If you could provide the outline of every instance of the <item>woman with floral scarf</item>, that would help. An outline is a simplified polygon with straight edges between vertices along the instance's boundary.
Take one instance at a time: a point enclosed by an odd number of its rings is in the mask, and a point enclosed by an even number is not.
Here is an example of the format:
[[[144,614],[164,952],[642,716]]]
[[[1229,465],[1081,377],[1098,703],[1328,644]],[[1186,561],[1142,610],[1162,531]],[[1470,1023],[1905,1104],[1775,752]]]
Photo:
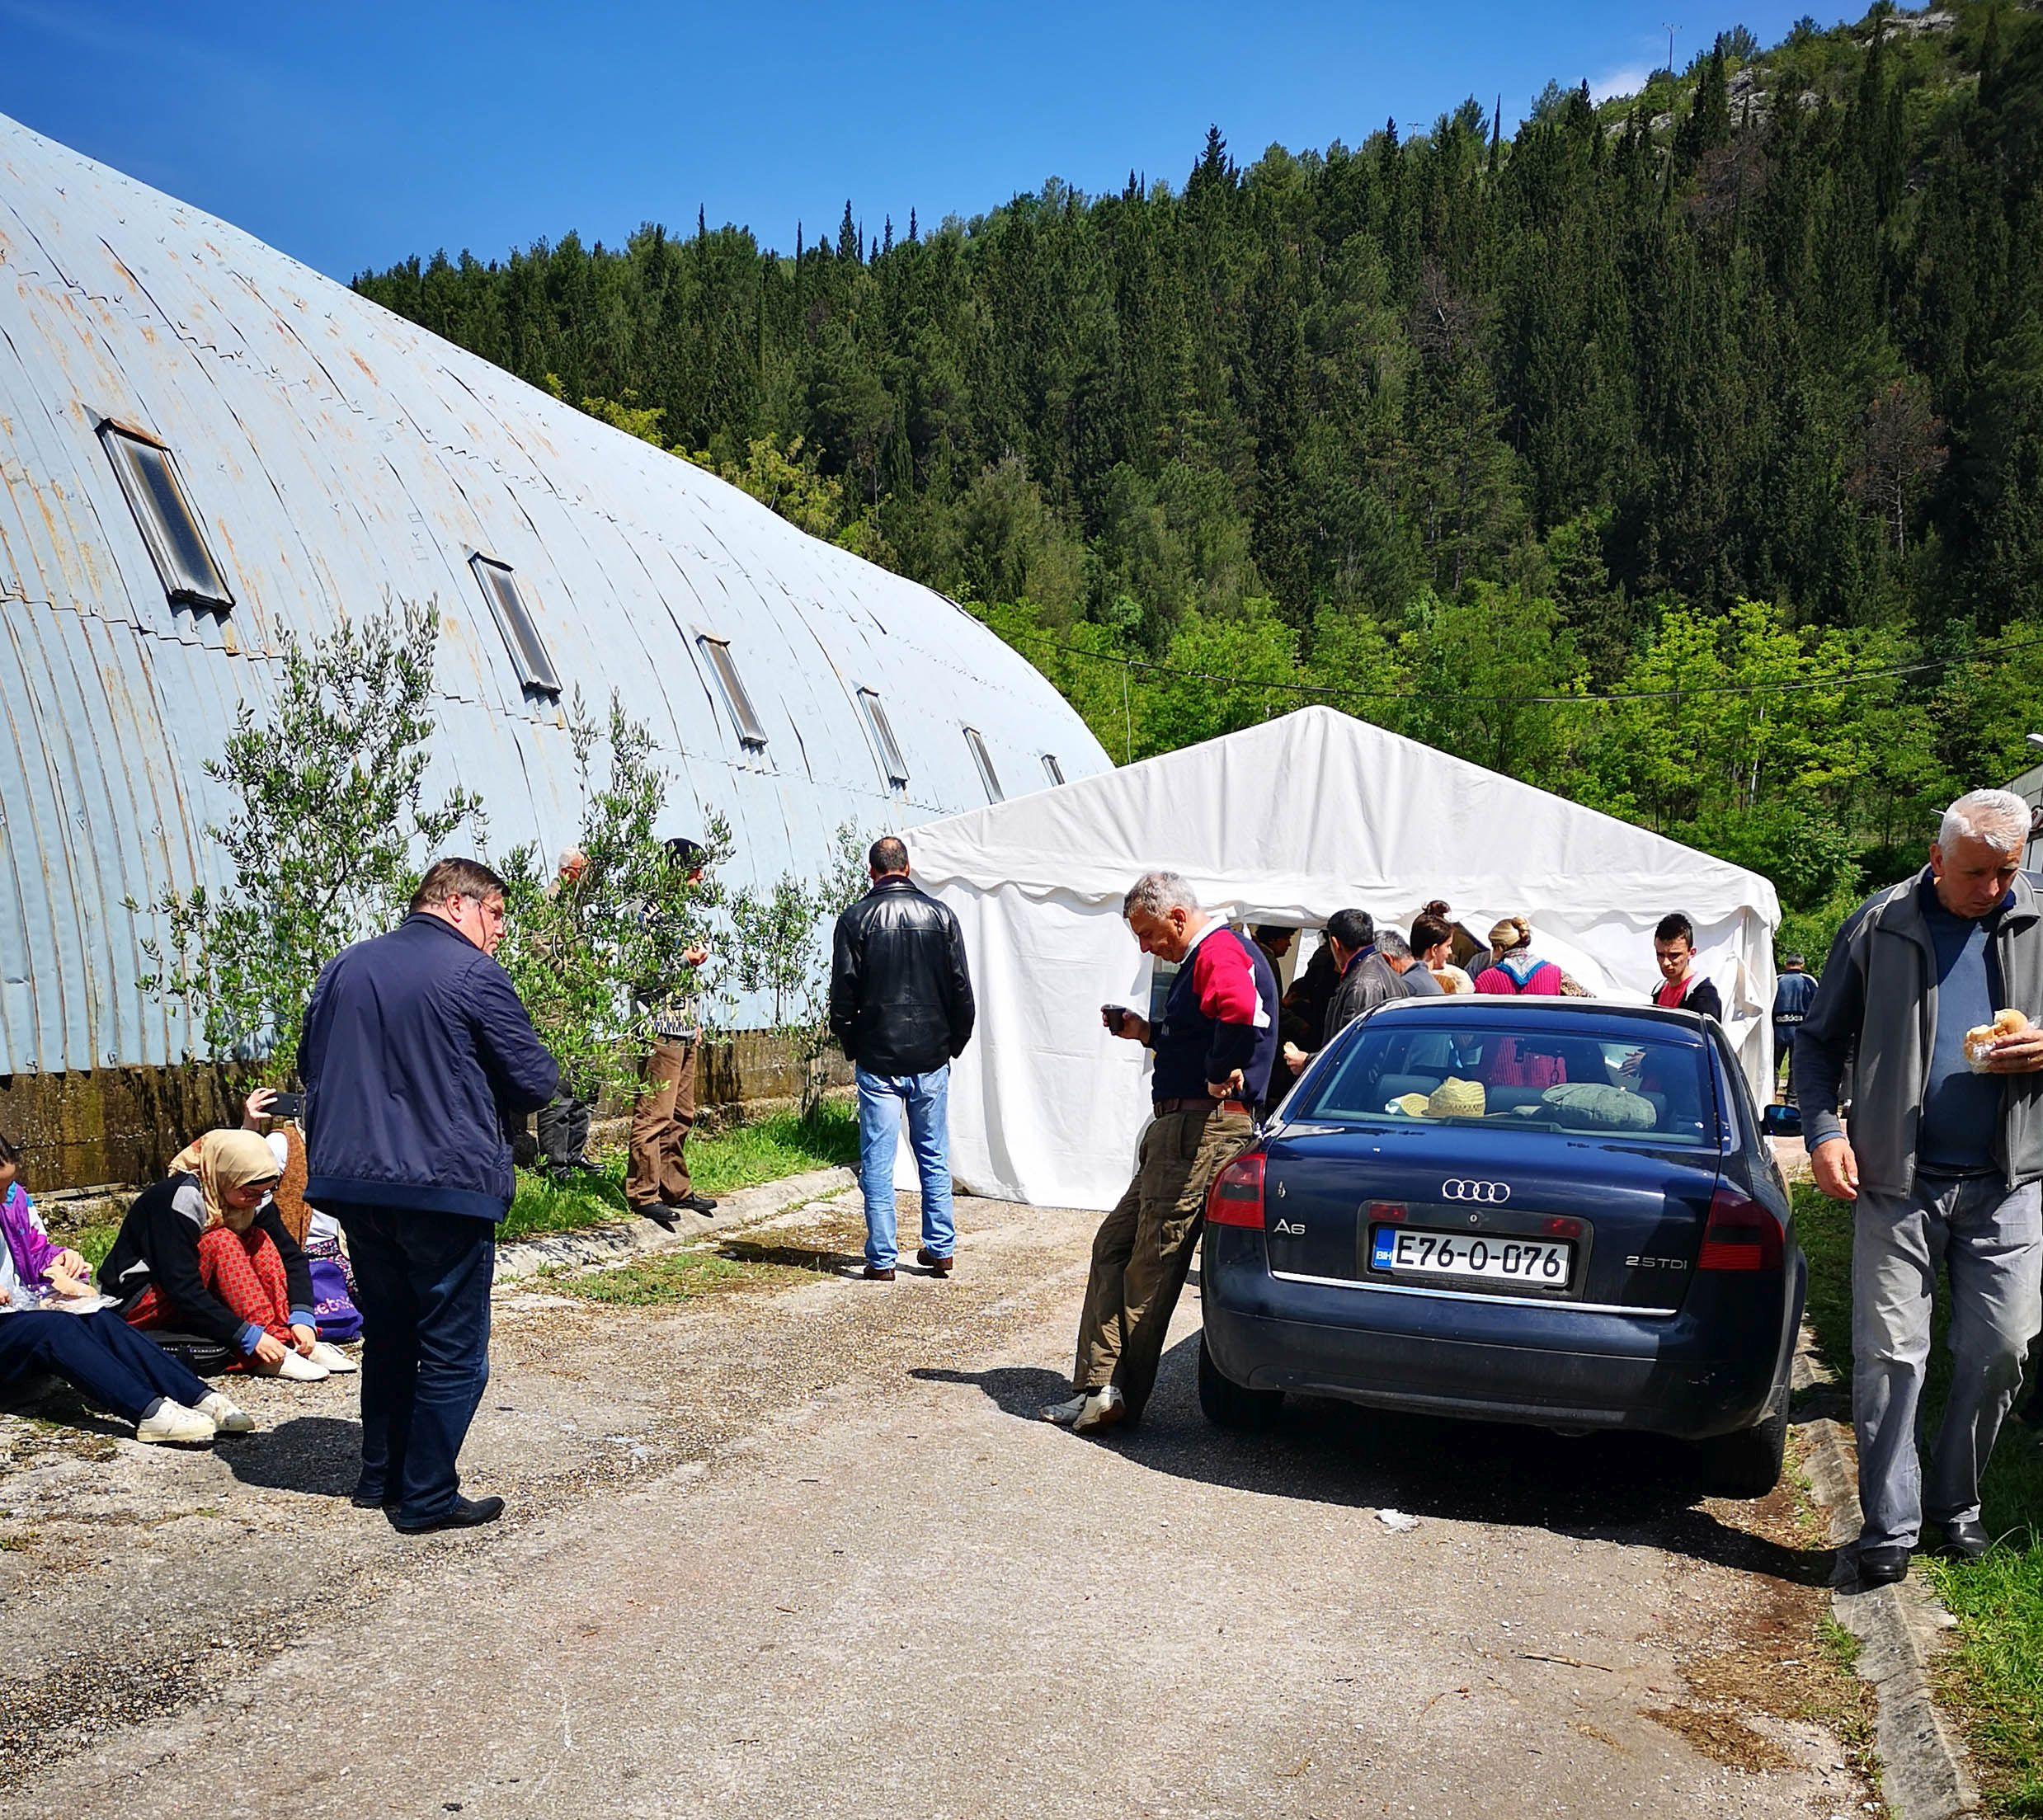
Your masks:
[[[168,1178],[144,1192],[132,1205],[101,1274],[108,1292],[120,1297],[124,1318],[138,1329],[177,1331],[229,1350],[250,1371],[305,1380],[322,1379],[333,1369],[328,1354],[353,1364],[317,1338],[310,1277],[304,1253],[280,1218],[272,1195],[281,1172],[265,1139],[247,1130],[218,1129],[206,1133],[173,1159]]]

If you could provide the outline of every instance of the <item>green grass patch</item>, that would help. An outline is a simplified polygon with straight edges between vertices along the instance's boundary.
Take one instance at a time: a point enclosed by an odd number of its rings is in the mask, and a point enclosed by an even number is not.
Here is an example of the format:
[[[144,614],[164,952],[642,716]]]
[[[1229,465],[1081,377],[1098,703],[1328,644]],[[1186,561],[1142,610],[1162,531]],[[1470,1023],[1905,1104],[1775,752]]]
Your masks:
[[[686,1152],[696,1191],[713,1197],[819,1169],[855,1164],[858,1150],[856,1117],[850,1108],[827,1102],[808,1120],[791,1111],[690,1139]],[[506,1241],[543,1234],[572,1231],[632,1217],[624,1194],[624,1159],[612,1158],[600,1172],[578,1175],[561,1184],[530,1172],[519,1172],[517,1195],[500,1235]]]
[[[513,1204],[498,1233],[501,1242],[550,1234],[569,1232],[633,1218],[624,1192],[622,1162],[614,1162],[600,1172],[579,1173],[558,1184],[540,1173],[519,1169]]]
[[[1862,1639],[1832,1617],[1826,1615],[1819,1622],[1819,1633],[1827,1648],[1843,1667],[1855,1672],[1863,1649]]]
[[[2005,1540],[1979,1563],[1921,1562],[1947,1606],[1959,1620],[1959,1641],[1948,1659],[1940,1691],[1961,1721],[1973,1752],[1988,1812],[2014,1820],[2043,1820],[2043,1448],[2033,1431],[2011,1419],[2003,1432],[1983,1485],[1983,1521],[1989,1532]],[[1811,1267],[1807,1314],[1821,1355],[1843,1382],[1850,1378],[1850,1261],[1852,1211],[1802,1184],[1795,1190],[1798,1231]],[[1946,1390],[1951,1363],[1944,1345],[1948,1299],[1940,1287],[1925,1398],[1931,1433]]]
[[[688,1157],[698,1192],[713,1197],[805,1172],[836,1166],[854,1167],[859,1158],[856,1112],[848,1105],[826,1102],[808,1120],[791,1111],[729,1128],[699,1144],[691,1139]]]
[[[82,1254],[97,1272],[112,1247],[120,1230],[120,1221],[91,1224],[75,1230],[66,1237],[59,1237],[58,1243],[68,1244]]]
[[[2027,1548],[2003,1545],[1976,1564],[1937,1563],[1931,1568],[1939,1592],[1960,1623],[1961,1641],[1948,1689],[1964,1712],[1970,1744],[1980,1766],[1992,1811],[2009,1816],[2043,1817],[2043,1548],[2031,1527]],[[2034,1441],[2016,1434],[2010,1453],[2026,1446],[2032,1460],[2043,1464]]]
[[[609,1306],[643,1307],[671,1305],[696,1299],[719,1289],[733,1286],[756,1272],[717,1253],[690,1250],[662,1254],[587,1273],[557,1271],[544,1275],[548,1286],[590,1301]]]

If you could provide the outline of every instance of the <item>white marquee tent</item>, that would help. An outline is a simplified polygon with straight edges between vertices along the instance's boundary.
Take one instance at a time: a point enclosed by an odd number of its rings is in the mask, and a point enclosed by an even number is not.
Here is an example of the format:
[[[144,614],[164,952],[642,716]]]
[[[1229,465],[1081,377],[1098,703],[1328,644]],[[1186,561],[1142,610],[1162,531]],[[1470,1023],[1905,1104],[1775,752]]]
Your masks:
[[[1146,1052],[1105,1033],[1097,1009],[1104,1002],[1145,1005],[1150,971],[1119,916],[1125,891],[1144,870],[1165,866],[1185,874],[1208,907],[1236,919],[1316,926],[1336,909],[1354,905],[1401,929],[1429,899],[1443,898],[1479,938],[1501,915],[1529,915],[1537,952],[1564,966],[1594,995],[1642,1002],[1657,984],[1650,932],[1669,909],[1683,910],[1696,924],[1701,969],[1719,985],[1731,1036],[1756,1095],[1770,1098],[1772,938],[1780,909],[1768,880],[1641,829],[1319,705],[1246,731],[1052,790],[926,824],[908,835],[914,877],[960,917],[978,997],[980,1032],[953,1070],[950,1097],[953,1164],[961,1187],[1042,1205],[1106,1208],[1124,1188],[1149,1095]]]

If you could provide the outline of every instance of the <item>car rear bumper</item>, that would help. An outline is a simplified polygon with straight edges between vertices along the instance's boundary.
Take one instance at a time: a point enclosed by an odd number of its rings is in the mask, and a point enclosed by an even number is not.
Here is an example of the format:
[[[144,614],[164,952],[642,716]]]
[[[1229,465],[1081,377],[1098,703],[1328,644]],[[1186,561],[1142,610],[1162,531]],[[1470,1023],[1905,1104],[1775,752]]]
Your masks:
[[[1260,1234],[1209,1230],[1201,1280],[1206,1343],[1222,1376],[1246,1387],[1321,1394],[1386,1409],[1560,1427],[1636,1429],[1697,1441],[1751,1427],[1761,1416],[1783,1365],[1790,1324],[1780,1286],[1744,1281],[1724,1293],[1693,1286],[1680,1313],[1660,1317],[1579,1310],[1548,1303],[1473,1303],[1273,1277],[1266,1268]],[[1727,1320],[1722,1304],[1725,1292],[1743,1298]]]

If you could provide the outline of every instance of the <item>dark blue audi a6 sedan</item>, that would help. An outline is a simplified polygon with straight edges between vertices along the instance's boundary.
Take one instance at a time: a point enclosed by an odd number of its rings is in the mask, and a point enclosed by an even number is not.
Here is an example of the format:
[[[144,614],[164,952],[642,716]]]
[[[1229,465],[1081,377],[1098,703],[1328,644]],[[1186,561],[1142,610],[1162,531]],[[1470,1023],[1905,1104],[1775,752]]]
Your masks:
[[[1217,1177],[1208,1197],[1202,1254],[1201,1404],[1210,1420],[1231,1427],[1265,1424],[1290,1390],[1428,1415],[1540,1424],[1561,1432],[1641,1429],[1702,1442],[1710,1488],[1726,1495],[1759,1497],[1777,1481],[1786,1434],[1791,1361],[1806,1277],[1787,1196],[1747,1086],[1718,1025],[1692,1013],[1581,1000],[1453,997],[1393,1002],[1348,1028],[1309,1067],[1255,1144]]]

